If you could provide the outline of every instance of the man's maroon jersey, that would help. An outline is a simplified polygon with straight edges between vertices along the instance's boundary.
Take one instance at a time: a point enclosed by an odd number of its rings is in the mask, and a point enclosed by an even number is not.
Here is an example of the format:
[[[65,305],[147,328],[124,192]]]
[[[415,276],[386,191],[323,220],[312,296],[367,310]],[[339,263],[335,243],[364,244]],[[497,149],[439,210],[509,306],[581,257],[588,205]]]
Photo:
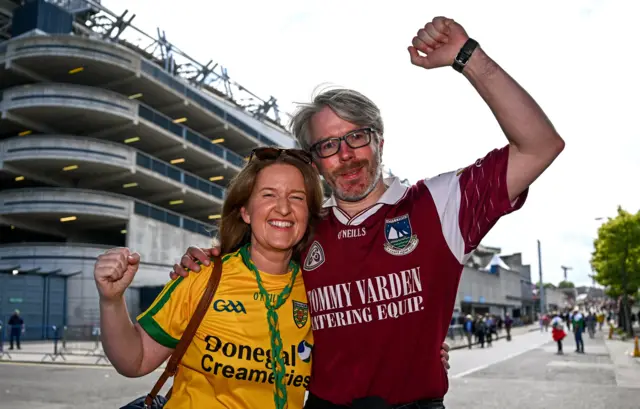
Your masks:
[[[440,359],[441,344],[445,338],[452,315],[458,286],[464,263],[483,238],[500,217],[521,208],[526,198],[526,190],[513,204],[509,200],[506,183],[508,147],[493,151],[467,168],[422,181],[410,187],[404,186],[396,177],[385,181],[389,187],[376,204],[351,218],[339,209],[333,197],[325,203],[330,212],[317,228],[314,239],[304,256],[303,272],[314,334],[313,363],[310,393],[336,404],[348,404],[354,399],[369,396],[380,396],[393,405],[422,399],[444,397],[448,388],[448,378]]]

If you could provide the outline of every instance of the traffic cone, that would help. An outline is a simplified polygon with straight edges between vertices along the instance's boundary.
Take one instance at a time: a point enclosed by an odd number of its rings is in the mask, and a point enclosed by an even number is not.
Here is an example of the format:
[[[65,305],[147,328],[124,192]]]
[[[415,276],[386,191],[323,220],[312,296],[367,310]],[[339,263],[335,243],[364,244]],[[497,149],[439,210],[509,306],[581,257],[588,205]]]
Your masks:
[[[632,356],[635,358],[640,358],[640,352],[639,341],[639,337],[637,336],[635,336],[635,343],[634,350]]]

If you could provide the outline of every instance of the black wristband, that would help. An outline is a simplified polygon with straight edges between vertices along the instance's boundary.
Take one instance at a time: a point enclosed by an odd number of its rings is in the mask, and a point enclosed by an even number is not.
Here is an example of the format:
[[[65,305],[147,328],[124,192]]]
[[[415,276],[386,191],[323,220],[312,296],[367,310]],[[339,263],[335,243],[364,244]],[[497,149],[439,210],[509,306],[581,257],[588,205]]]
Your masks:
[[[465,42],[465,43],[454,60],[452,67],[458,72],[462,73],[467,63],[474,51],[477,47],[479,45],[478,42],[470,38]]]

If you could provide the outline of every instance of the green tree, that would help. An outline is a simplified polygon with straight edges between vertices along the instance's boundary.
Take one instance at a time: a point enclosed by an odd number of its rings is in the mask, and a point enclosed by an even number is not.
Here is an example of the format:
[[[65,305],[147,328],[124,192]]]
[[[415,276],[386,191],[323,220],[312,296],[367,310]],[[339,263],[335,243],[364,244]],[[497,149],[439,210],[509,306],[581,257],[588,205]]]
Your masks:
[[[591,264],[596,273],[593,278],[600,284],[610,288],[611,293],[615,295],[623,295],[626,280],[626,293],[631,296],[637,293],[640,285],[640,212],[632,214],[619,207],[617,216],[609,219],[601,225],[598,231],[598,236],[594,242],[594,252],[592,253]]]
[[[558,288],[562,289],[567,288],[575,288],[575,286],[573,282],[567,281],[562,281],[558,283]]]
[[[551,283],[544,283],[544,288],[546,289],[550,288],[554,289],[557,287]],[[540,283],[538,282],[536,283],[535,284],[536,288],[539,289]]]
[[[594,242],[594,249],[591,260],[591,264],[595,272],[594,279],[600,284],[607,287],[607,294],[612,297],[627,296],[633,296],[638,293],[640,286],[640,212],[633,214],[619,207],[615,218],[610,218],[599,227],[598,236]],[[622,324],[626,326],[627,322]]]

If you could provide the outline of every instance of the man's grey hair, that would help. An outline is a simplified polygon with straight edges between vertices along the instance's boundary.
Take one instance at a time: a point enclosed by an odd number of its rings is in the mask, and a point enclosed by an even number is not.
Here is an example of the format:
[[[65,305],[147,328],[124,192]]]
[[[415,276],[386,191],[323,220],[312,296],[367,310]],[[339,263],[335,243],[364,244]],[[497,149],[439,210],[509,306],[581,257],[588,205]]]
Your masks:
[[[382,137],[384,130],[384,126],[380,111],[376,104],[364,95],[354,90],[342,88],[324,90],[312,99],[311,103],[300,104],[300,106],[293,116],[290,123],[291,131],[298,141],[302,149],[307,150],[311,147],[311,140],[310,123],[312,116],[322,110],[323,108],[328,107],[338,116],[342,119],[358,126],[374,128],[379,136]]]

